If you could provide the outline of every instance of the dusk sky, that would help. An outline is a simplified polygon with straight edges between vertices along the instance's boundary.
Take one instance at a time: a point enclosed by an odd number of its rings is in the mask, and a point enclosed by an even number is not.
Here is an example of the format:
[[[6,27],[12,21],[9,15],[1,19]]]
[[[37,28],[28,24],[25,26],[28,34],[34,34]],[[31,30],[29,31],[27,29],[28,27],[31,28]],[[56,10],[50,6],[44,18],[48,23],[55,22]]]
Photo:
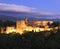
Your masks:
[[[20,6],[21,5],[33,8],[35,8],[41,11],[53,13],[58,13],[59,15],[60,11],[60,0],[0,0],[0,3],[5,4],[10,4],[19,5]]]

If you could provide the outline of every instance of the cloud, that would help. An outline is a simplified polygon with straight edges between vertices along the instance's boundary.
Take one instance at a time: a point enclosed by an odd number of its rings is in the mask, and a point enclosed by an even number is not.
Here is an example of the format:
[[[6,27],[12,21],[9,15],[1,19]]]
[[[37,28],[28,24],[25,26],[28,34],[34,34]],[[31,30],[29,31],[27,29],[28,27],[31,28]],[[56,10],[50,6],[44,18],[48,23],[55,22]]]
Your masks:
[[[43,15],[56,15],[54,13],[50,12],[39,12]]]
[[[6,4],[0,3],[0,10],[11,11],[15,11],[20,12],[18,11],[25,12],[35,12],[36,8],[31,8],[26,6],[20,5],[21,6],[12,4]]]
[[[10,11],[21,12],[27,12],[40,14],[48,15],[52,15],[54,13],[44,12],[37,10],[39,9],[29,7],[27,6],[20,5],[10,4],[0,3],[0,10],[6,11]]]

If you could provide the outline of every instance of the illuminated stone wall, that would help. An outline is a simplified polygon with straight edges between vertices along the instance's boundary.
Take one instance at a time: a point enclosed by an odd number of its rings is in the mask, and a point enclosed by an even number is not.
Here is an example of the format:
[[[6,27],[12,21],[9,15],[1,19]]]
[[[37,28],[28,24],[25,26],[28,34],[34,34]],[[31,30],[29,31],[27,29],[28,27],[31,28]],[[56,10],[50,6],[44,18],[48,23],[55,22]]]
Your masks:
[[[16,27],[17,33],[18,31],[21,35],[26,27],[27,27],[24,20],[20,20],[22,21],[17,21],[16,23]]]
[[[33,30],[34,32],[47,31],[47,30],[49,31],[52,30],[52,28],[49,28],[49,26],[47,24],[49,22],[49,23],[53,23],[53,21],[30,21],[30,22],[33,22],[34,24],[32,24],[33,26],[31,26],[31,25],[29,26],[29,25],[26,25],[29,24],[27,23],[29,21],[21,20],[16,22],[16,28],[14,26],[13,27],[7,27],[6,30],[7,33],[12,32],[14,31],[21,34],[24,34],[24,31],[32,31]],[[36,26],[42,25],[44,26],[44,28],[41,28]],[[26,23],[27,23],[27,24]],[[31,23],[30,24],[31,24]]]
[[[10,27],[7,27],[6,30],[7,35],[8,34],[12,32],[16,32],[16,30],[14,26]]]

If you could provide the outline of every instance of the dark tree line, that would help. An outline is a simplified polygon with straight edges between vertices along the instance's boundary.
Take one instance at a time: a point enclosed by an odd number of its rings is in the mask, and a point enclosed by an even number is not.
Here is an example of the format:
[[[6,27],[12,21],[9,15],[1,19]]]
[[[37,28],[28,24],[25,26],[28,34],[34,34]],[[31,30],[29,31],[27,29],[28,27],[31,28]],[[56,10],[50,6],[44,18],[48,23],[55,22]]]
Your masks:
[[[13,34],[12,33],[8,34],[0,34],[0,49],[60,49],[60,30],[58,30],[55,34],[54,31],[49,31],[51,32],[47,31],[43,32],[37,32],[39,33],[35,32],[36,33],[32,32],[26,32],[26,33],[21,35],[17,33]],[[49,36],[48,34],[49,32]],[[47,34],[47,35],[46,36],[46,34]]]
[[[0,27],[4,27],[11,26],[16,26],[16,22],[7,20],[5,21],[0,20]]]

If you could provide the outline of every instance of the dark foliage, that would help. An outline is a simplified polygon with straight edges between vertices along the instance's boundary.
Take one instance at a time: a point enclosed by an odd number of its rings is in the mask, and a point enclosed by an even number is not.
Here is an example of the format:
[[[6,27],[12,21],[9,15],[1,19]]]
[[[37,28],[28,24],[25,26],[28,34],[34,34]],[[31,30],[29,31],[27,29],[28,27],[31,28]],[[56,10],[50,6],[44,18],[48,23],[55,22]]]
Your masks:
[[[49,32],[48,31],[42,32],[37,32],[39,33],[35,32],[36,33],[32,32],[28,32],[24,34],[21,35],[17,33],[15,34],[0,34],[0,49],[60,49],[60,30],[58,30],[57,33],[53,33],[53,31],[50,31],[50,32],[49,36],[45,36],[48,35]]]
[[[0,28],[3,27],[12,26],[16,26],[16,22],[7,20],[5,21],[0,20]]]

